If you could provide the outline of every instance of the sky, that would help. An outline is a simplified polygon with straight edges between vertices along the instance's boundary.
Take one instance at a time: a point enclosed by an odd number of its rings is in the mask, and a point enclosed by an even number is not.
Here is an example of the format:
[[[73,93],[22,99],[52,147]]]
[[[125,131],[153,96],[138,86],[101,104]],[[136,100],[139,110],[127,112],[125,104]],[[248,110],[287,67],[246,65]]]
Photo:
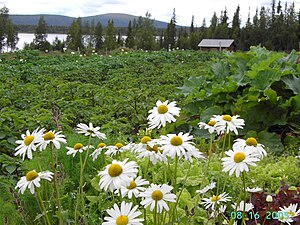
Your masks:
[[[9,14],[55,14],[76,17],[80,17],[96,15],[108,13],[124,13],[139,16],[144,16],[148,10],[154,19],[169,22],[172,16],[174,7],[177,20],[177,25],[190,26],[193,14],[196,26],[201,26],[204,17],[208,25],[213,15],[216,11],[218,18],[221,14],[221,11],[224,11],[226,7],[230,21],[231,21],[238,5],[240,6],[240,15],[242,20],[242,24],[245,24],[247,19],[250,7],[250,17],[253,18],[256,8],[260,9],[261,6],[265,6],[270,7],[272,0],[204,0],[136,0],[0,0],[0,7],[6,6],[9,10]],[[294,1],[296,10],[297,12],[300,7],[300,1]],[[287,1],[288,5],[290,5],[292,1]],[[284,5],[286,1],[282,1]]]

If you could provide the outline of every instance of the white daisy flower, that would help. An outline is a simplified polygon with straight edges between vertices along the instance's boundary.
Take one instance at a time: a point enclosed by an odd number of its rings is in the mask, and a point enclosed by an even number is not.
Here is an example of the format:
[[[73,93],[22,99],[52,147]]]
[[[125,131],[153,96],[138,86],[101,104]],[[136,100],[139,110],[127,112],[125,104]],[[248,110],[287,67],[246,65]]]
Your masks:
[[[117,143],[113,146],[107,146],[107,152],[106,150],[105,155],[113,156],[117,154],[119,154],[125,151],[130,150],[132,149],[134,145],[131,143],[128,144],[124,146],[122,143]]]
[[[140,141],[140,143],[134,145],[133,150],[133,152],[138,153],[143,151],[147,148],[148,144],[148,142],[151,142],[152,141],[151,137],[147,136],[143,136]]]
[[[26,131],[26,134],[22,134],[21,136],[23,140],[17,140],[16,143],[20,145],[15,149],[15,156],[20,155],[21,155],[23,160],[25,159],[25,155],[27,154],[28,159],[32,159],[32,151],[36,151],[37,147],[37,144],[41,142],[43,139],[42,134],[43,136],[44,129],[38,130],[40,128],[36,128],[31,134],[29,130]]]
[[[21,177],[20,182],[19,180],[15,188],[17,189],[17,188],[21,189],[18,191],[22,194],[24,193],[27,187],[33,195],[35,187],[40,187],[40,183],[41,179],[44,179],[50,181],[52,180],[54,173],[47,171],[39,172],[38,174],[34,169],[26,174],[26,176]]]
[[[225,154],[229,156],[230,157],[226,157],[222,158],[223,172],[229,172],[230,177],[235,171],[236,177],[239,177],[240,173],[244,171],[248,172],[249,170],[248,165],[255,166],[256,166],[255,162],[259,161],[260,159],[255,156],[257,155],[252,155],[249,149],[242,149],[241,147],[233,146],[233,150],[226,151]]]
[[[130,181],[130,185],[128,186],[122,186],[120,190],[118,190],[115,191],[116,194],[120,193],[118,192],[120,191],[123,199],[126,195],[127,195],[130,200],[133,196],[136,198],[140,197],[139,196],[139,193],[144,191],[145,189],[144,185],[149,185],[149,181],[145,181],[147,180],[141,178],[141,176],[140,176],[135,179],[131,178]]]
[[[246,187],[246,191],[250,193],[262,192],[263,190],[263,189],[258,187],[252,188]]]
[[[178,135],[174,134],[169,134],[166,136],[161,136],[158,142],[161,146],[160,148],[163,150],[163,154],[172,158],[175,158],[175,155],[177,155],[179,159],[183,157],[187,160],[191,162],[192,162],[192,157],[197,158],[195,159],[203,158],[205,158],[204,157],[200,151],[196,148],[194,143],[189,140],[193,140],[193,136],[188,133],[184,134],[181,131]]]
[[[207,124],[203,122],[199,122],[198,124],[200,129],[207,129],[210,134],[214,133],[216,131],[216,127],[215,124],[216,126],[216,121],[214,120],[210,120]]]
[[[153,140],[147,142],[147,144],[139,149],[139,153],[137,157],[138,158],[149,158],[150,162],[154,165],[158,162],[162,162],[166,163],[167,161],[167,160],[166,156],[162,153],[164,151],[158,146],[157,142],[157,139],[153,139]]]
[[[66,149],[68,149],[67,155],[73,155],[74,158],[77,152],[81,153],[89,148],[90,148],[90,149],[95,147],[91,146],[82,146],[84,145],[80,143],[76,143],[73,148],[69,147],[66,147]]]
[[[92,156],[94,162],[97,158],[106,147],[106,144],[104,143],[99,143],[97,147],[94,151],[90,156]]]
[[[241,201],[239,205],[235,204],[237,203],[232,204],[232,208],[234,208],[236,212],[237,211],[243,211],[244,209],[244,201]],[[245,206],[245,212],[248,212],[254,208],[254,205],[251,203],[246,203]]]
[[[219,134],[228,133],[231,131],[233,131],[237,136],[238,134],[238,128],[243,129],[244,124],[244,120],[242,119],[238,119],[239,115],[234,116],[226,115],[214,115],[212,118],[212,120],[216,121],[215,127],[216,127],[218,135]]]
[[[101,224],[104,225],[143,225],[141,222],[145,219],[140,218],[136,218],[142,214],[141,212],[137,211],[138,207],[139,206],[134,206],[132,209],[132,202],[128,203],[122,201],[120,209],[117,204],[114,204],[113,208],[107,210],[107,214],[108,213],[110,217],[106,217],[103,219],[107,220]]]
[[[137,163],[133,161],[128,162],[127,163],[128,159],[125,159],[125,160],[121,162],[119,161],[113,160],[112,164],[106,166],[105,170],[99,173],[100,179],[99,185],[102,190],[103,188],[106,192],[108,189],[112,192],[117,189],[119,189],[123,186],[129,186],[130,184],[130,179],[136,177],[138,171],[138,167]]]
[[[221,194],[216,196],[216,195],[211,196],[213,197],[208,198],[204,198],[201,200],[205,201],[200,204],[204,204],[205,208],[207,209],[211,208],[209,209],[215,210],[216,206],[226,202],[229,201],[231,201],[231,197],[227,195],[229,194],[225,192]]]
[[[216,187],[216,184],[217,183],[213,182],[209,184],[202,189],[198,190],[197,189],[195,193],[199,194],[203,194],[210,190],[211,190]]]
[[[139,203],[145,207],[145,208],[149,206],[150,204],[150,210],[153,211],[155,207],[155,203],[157,206],[156,212],[161,213],[164,208],[167,212],[169,209],[168,204],[165,202],[176,202],[176,195],[170,193],[173,188],[173,187],[163,184],[161,185],[151,184],[149,188],[147,188],[144,192],[140,193],[140,197],[141,197],[145,198]]]
[[[262,158],[267,155],[267,153],[264,148],[264,145],[258,143],[256,139],[252,137],[250,137],[245,140],[241,139],[237,139],[235,140],[233,145],[235,145],[240,148],[242,148],[249,149],[250,151],[253,155],[257,155],[260,158]]]
[[[155,128],[159,128],[158,129],[162,126],[162,127],[166,126],[167,121],[168,123],[175,122],[176,120],[174,116],[179,116],[180,110],[182,110],[178,107],[176,107],[176,103],[175,101],[171,102],[168,105],[168,100],[164,102],[161,102],[159,99],[156,103],[156,105],[153,109],[149,110],[149,114],[150,113],[147,118],[149,120],[148,125],[149,123],[149,129],[151,130]]]
[[[300,214],[300,209],[297,210],[298,205],[297,203],[295,204],[290,204],[287,208],[286,206],[282,207],[278,207],[280,208],[280,211],[278,211],[278,216],[281,216],[277,219],[282,222],[287,223],[289,224],[294,222],[293,218],[299,216]]]
[[[53,144],[56,149],[60,149],[61,145],[60,143],[62,143],[66,144],[67,142],[64,135],[60,133],[62,132],[60,131],[55,133],[55,131],[49,131],[42,135],[43,138],[41,142],[38,145],[41,151],[46,149],[47,145],[51,143],[53,143]]]
[[[93,124],[91,123],[90,122],[88,127],[86,124],[82,123],[81,123],[77,125],[77,129],[76,129],[79,134],[84,134],[85,136],[98,137],[98,138],[104,140],[102,139],[106,139],[106,135],[103,133],[99,132],[100,127],[93,127]]]

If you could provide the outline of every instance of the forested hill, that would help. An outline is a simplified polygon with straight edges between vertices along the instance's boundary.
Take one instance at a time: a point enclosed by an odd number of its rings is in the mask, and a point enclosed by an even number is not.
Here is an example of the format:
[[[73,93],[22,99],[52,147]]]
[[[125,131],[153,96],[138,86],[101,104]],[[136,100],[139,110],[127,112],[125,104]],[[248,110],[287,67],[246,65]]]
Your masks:
[[[108,13],[110,14],[105,14],[93,16],[83,17],[82,18],[83,23],[87,21],[91,23],[93,19],[95,24],[100,21],[103,26],[107,25],[108,20],[113,20],[114,22],[114,26],[117,27],[127,27],[129,22],[129,21],[133,21],[134,19],[138,20],[139,17],[137,16],[130,15],[126,14],[114,13]],[[51,15],[43,14],[45,20],[48,26],[56,26],[69,27],[75,18],[66,16],[58,15]],[[10,18],[13,23],[17,25],[31,25],[36,26],[38,23],[39,19],[42,14],[38,14],[40,15],[10,15]],[[162,21],[154,20],[154,26],[157,28],[165,28],[167,27],[167,23]]]

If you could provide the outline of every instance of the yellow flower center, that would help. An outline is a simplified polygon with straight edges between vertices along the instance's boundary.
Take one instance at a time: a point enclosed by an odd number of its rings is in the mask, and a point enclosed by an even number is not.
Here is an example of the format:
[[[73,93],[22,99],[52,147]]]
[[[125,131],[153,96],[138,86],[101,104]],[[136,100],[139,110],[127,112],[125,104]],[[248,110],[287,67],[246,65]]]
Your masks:
[[[215,196],[214,194],[211,198],[211,201],[215,202],[221,199],[221,197],[219,196]]]
[[[252,146],[256,147],[257,145],[258,144],[256,139],[252,137],[248,138],[246,140],[246,145],[251,146]]]
[[[118,164],[111,164],[108,169],[108,173],[111,177],[115,177],[119,176],[122,172],[123,171],[122,167]]]
[[[159,106],[158,106],[157,110],[159,114],[166,114],[164,113],[168,112],[168,107],[165,105],[161,105]]]
[[[223,115],[222,119],[229,122],[233,119],[232,118],[230,115]]]
[[[102,148],[106,146],[106,144],[104,143],[99,143],[97,147],[98,148]]]
[[[288,214],[290,217],[294,217],[295,216],[295,212],[289,211]]]
[[[143,136],[145,137],[141,138],[141,142],[142,144],[146,144],[148,142],[152,140],[149,136]]]
[[[124,145],[121,143],[116,143],[115,146],[116,147],[119,149],[123,147]]]
[[[117,217],[116,222],[117,225],[127,225],[128,223],[128,217],[124,215],[121,215]]]
[[[154,151],[156,154],[159,150],[159,149],[157,145],[154,145],[152,149],[148,144],[146,148],[148,151]]]
[[[171,144],[174,146],[178,146],[182,145],[183,141],[181,137],[177,136],[174,136],[171,140]]]
[[[84,147],[83,146],[81,143],[76,143],[74,146],[74,150],[78,150]]]
[[[233,158],[234,160],[234,162],[239,163],[243,161],[246,157],[246,155],[242,152],[239,152],[235,153]]]
[[[212,120],[211,119],[208,123],[209,126],[214,126],[216,123],[216,121]]]
[[[24,144],[27,146],[29,146],[33,140],[34,138],[34,136],[30,135],[28,137],[27,135],[24,139]]]
[[[31,181],[38,177],[38,173],[34,170],[31,171],[26,174],[26,179],[27,181]]]
[[[153,200],[158,201],[162,199],[163,198],[163,194],[160,190],[156,190],[154,191],[153,191],[151,196]]]
[[[46,133],[47,134],[44,134],[43,138],[45,138],[43,139],[47,141],[48,140],[53,140],[55,137],[53,132],[50,131]]]
[[[130,181],[130,185],[126,188],[129,189],[131,189],[129,190],[136,188],[137,186],[136,182],[134,181]]]

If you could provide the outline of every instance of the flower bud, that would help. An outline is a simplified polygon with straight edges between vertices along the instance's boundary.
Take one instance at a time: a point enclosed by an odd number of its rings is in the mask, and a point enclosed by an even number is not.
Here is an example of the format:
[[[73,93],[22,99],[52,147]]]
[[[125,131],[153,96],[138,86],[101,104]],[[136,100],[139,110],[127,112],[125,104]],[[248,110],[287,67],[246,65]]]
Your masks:
[[[273,199],[271,195],[267,195],[266,200],[269,204],[271,201],[272,203]]]

